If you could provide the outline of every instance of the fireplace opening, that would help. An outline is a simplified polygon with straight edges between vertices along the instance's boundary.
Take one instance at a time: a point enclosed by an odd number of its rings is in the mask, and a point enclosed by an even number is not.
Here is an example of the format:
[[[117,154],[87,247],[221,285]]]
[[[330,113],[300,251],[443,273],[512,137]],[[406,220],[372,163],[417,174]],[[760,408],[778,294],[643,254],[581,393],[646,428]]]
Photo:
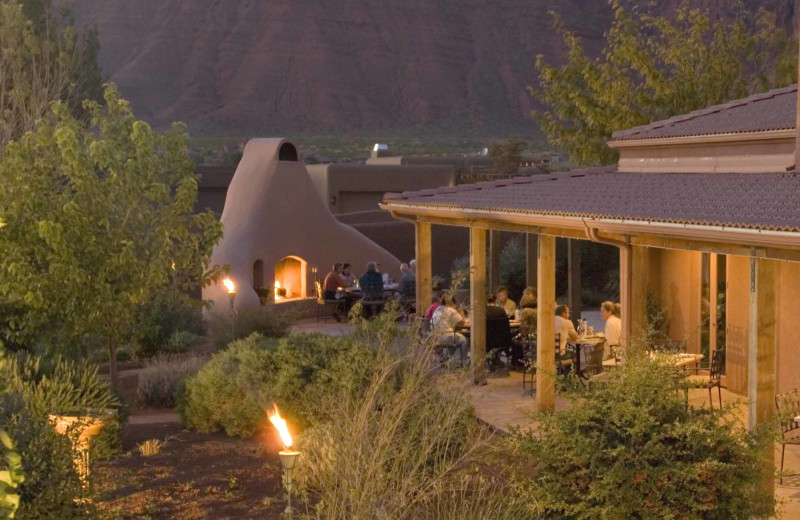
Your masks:
[[[280,302],[301,299],[305,298],[307,293],[306,282],[306,274],[307,262],[299,257],[293,256],[288,256],[279,261],[275,267],[274,297],[276,302]]]

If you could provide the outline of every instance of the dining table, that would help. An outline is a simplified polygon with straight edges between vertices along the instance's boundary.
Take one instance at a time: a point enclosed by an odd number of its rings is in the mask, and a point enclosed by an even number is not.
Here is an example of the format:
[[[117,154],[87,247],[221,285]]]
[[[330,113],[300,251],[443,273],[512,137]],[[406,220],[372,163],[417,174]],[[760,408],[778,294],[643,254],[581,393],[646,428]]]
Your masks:
[[[457,329],[468,332],[471,328],[470,318],[466,318],[458,325]],[[513,319],[509,319],[509,323],[512,330],[520,328],[521,324],[520,320]]]

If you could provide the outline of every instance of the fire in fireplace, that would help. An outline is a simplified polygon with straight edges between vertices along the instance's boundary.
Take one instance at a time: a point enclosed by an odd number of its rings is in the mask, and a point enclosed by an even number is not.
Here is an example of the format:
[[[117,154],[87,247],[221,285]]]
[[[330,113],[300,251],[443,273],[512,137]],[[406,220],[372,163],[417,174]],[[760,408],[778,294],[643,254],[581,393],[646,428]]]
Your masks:
[[[306,275],[307,263],[305,260],[296,256],[287,256],[278,262],[275,267],[274,297],[276,302],[280,302],[305,298],[307,294],[307,279]]]

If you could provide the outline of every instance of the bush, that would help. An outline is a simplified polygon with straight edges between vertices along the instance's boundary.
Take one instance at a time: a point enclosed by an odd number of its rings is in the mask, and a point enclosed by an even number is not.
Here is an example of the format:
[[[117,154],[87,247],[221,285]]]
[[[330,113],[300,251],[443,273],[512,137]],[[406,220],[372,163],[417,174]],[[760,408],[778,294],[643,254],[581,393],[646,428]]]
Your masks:
[[[169,354],[179,354],[188,352],[193,346],[197,345],[203,341],[203,336],[187,331],[176,331],[171,335],[166,343],[161,348],[161,352]]]
[[[92,442],[90,459],[95,461],[108,456],[118,448],[120,443],[119,401],[99,379],[96,367],[83,362],[72,362],[59,358],[45,359],[24,354],[8,356],[0,371],[6,389],[0,396],[0,427],[14,439],[17,451],[22,458],[25,478],[19,489],[21,500],[18,518],[31,519],[46,519],[57,518],[68,519],[89,518],[91,511],[74,499],[83,497],[84,493],[73,464],[73,455],[68,437],[57,434],[47,415],[67,411],[98,409],[109,409],[118,415]]]
[[[135,316],[135,338],[138,348],[137,355],[141,358],[149,358],[168,349],[173,336],[177,333],[190,333],[198,336],[203,334],[203,324],[201,311],[197,303],[188,301],[183,298],[172,298],[156,301],[139,307]]]
[[[568,411],[539,415],[539,431],[515,435],[510,444],[519,467],[518,484],[531,509],[543,517],[557,519],[614,518],[664,519],[743,519],[771,516],[774,506],[773,493],[760,485],[762,477],[773,469],[759,465],[767,434],[748,432],[730,411],[688,407],[682,392],[671,390],[682,384],[673,368],[657,363],[635,350],[629,352],[627,363],[612,372],[608,383],[585,395]]]
[[[247,438],[252,437],[264,423],[265,411],[274,402],[278,402],[288,417],[300,424],[308,424],[312,417],[325,415],[325,411],[319,408],[320,397],[330,392],[335,387],[354,392],[364,387],[368,381],[375,362],[375,354],[350,338],[336,338],[324,335],[301,334],[282,339],[266,338],[257,332],[245,338],[234,342],[226,349],[214,355],[197,375],[188,379],[178,403],[178,409],[185,425],[204,432],[223,431],[229,435]]]
[[[266,337],[278,338],[285,337],[289,332],[296,315],[291,312],[279,312],[272,306],[267,306],[257,310],[249,310],[237,311],[234,316],[232,325],[230,314],[219,312],[209,313],[206,321],[209,338],[219,348],[223,348],[233,341],[246,338],[255,332]]]
[[[172,356],[160,355],[148,361],[140,373],[138,378],[137,397],[142,404],[154,407],[171,408],[176,405],[179,385],[182,381],[188,377],[194,376],[205,364],[205,359],[193,355],[187,356]]]

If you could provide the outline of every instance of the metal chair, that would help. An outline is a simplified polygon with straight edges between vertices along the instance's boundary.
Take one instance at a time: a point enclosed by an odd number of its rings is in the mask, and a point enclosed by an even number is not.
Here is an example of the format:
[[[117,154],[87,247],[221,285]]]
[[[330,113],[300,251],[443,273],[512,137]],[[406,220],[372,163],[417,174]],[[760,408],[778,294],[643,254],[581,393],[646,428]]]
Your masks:
[[[709,376],[699,375],[689,376],[689,380],[692,386],[696,388],[708,388],[710,405],[713,409],[713,403],[712,390],[714,387],[718,388],[718,392],[720,408],[722,408],[721,385],[721,376],[725,361],[724,350],[715,350],[712,354],[710,365]]]
[[[787,444],[800,445],[800,424],[794,419],[800,415],[800,391],[795,389],[786,393],[775,395],[776,408],[780,426],[782,451],[781,455],[780,478],[780,482],[782,485],[785,453],[785,448]]]
[[[334,314],[340,305],[340,300],[325,299],[322,285],[319,281],[315,281],[315,288],[317,299],[317,322],[319,322],[321,316],[326,324],[328,315],[327,310],[329,305],[334,305]]]
[[[511,353],[513,337],[511,332],[510,321],[506,315],[501,318],[492,318],[486,320],[486,341],[487,357],[486,359],[487,367],[490,371],[496,367],[495,357],[499,356],[500,353],[505,353],[507,359],[511,360]]]
[[[584,346],[583,349],[586,353],[585,357],[586,361],[585,366],[581,366],[579,377],[581,381],[587,384],[599,375],[604,373],[603,361],[605,348],[605,341],[601,341],[593,345]]]
[[[530,367],[529,365],[537,360],[537,353],[536,334],[530,334],[527,339],[528,343],[527,348],[523,352],[523,375],[522,380],[523,390],[526,390],[526,375],[529,371],[531,375],[531,387],[533,384],[533,377],[536,373],[535,368]],[[561,357],[559,349],[560,341],[560,334],[556,334],[554,339],[556,348],[555,347],[556,352],[555,356],[556,360],[556,370],[559,371],[560,367],[560,357]]]
[[[375,283],[361,283],[362,296],[361,301],[363,316],[368,319],[377,314],[382,312],[385,301],[383,293],[383,285],[380,281]]]

